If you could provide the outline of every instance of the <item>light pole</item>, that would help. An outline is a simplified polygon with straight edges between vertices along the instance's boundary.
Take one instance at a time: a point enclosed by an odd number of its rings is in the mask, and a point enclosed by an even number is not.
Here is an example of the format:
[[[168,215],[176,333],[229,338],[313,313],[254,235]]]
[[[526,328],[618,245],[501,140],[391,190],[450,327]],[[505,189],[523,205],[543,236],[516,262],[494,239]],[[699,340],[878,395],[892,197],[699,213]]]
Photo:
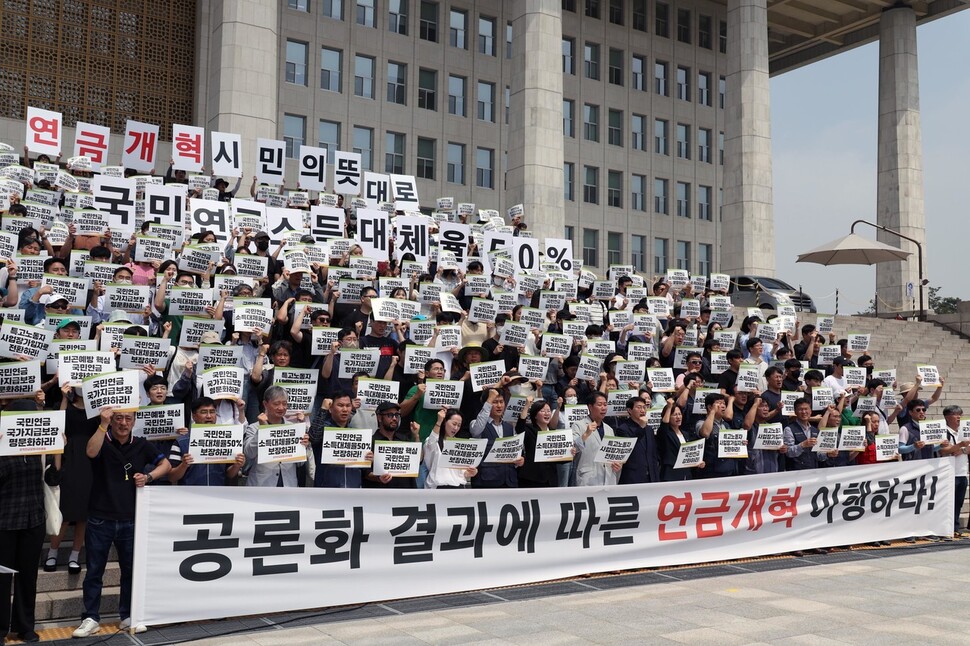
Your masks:
[[[911,242],[915,244],[917,248],[918,262],[918,276],[919,306],[918,321],[925,321],[925,314],[923,288],[926,282],[923,275],[923,255],[922,246],[920,242],[897,231],[886,227],[863,219],[860,219],[853,222],[851,226],[850,233],[854,233],[856,225],[861,223],[866,224],[875,228]],[[876,297],[878,298],[878,291]]]

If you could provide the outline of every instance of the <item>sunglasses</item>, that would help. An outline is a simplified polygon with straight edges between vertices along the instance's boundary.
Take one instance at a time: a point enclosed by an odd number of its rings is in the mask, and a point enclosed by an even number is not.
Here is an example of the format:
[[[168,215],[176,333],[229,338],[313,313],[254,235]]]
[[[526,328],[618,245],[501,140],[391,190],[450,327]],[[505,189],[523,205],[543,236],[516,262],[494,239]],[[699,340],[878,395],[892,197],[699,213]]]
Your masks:
[[[913,412],[925,412],[927,408],[917,407],[913,409]]]

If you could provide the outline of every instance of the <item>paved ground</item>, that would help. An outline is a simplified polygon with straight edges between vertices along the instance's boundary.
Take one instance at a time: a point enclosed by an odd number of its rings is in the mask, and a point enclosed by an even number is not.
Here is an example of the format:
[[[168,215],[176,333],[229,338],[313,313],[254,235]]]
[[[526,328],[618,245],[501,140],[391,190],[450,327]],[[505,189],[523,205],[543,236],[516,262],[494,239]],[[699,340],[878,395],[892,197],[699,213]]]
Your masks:
[[[76,645],[102,643],[114,645],[178,643],[273,646],[315,644],[526,644],[530,646],[561,644],[795,644],[967,644],[970,640],[970,612],[965,611],[970,572],[970,540],[951,543],[834,552],[800,558],[782,557],[619,575],[319,611],[158,628],[138,636],[118,635],[62,642]],[[60,636],[44,630],[45,639]]]

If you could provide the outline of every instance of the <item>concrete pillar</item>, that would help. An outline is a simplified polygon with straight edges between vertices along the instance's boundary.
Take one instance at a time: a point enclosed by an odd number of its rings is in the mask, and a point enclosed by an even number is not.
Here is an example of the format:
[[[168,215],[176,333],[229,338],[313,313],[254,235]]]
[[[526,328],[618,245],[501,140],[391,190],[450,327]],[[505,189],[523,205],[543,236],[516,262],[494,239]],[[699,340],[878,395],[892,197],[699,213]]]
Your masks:
[[[772,170],[770,124],[770,104],[766,0],[728,0],[728,39],[725,120],[725,162],[723,174],[724,194],[720,270],[726,273],[773,276],[775,272],[775,251],[772,194]]]
[[[877,206],[877,223],[920,241],[926,254],[917,56],[916,17],[912,8],[899,6],[883,11],[880,20]],[[879,264],[875,273],[880,312],[892,317],[900,310],[911,312],[919,307],[919,270],[916,245],[890,234],[878,231],[877,240],[913,252],[908,261]],[[912,283],[912,296],[907,295],[907,286]]]
[[[517,0],[511,3],[513,24],[512,65],[506,206],[522,203],[524,207],[524,221],[536,238],[563,237],[564,226],[562,103],[561,41],[562,37],[561,0]]]
[[[254,176],[256,138],[277,138],[279,67],[279,35],[280,5],[276,0],[202,0],[197,7],[199,58],[197,65],[198,89],[196,104],[196,122],[210,131],[237,133],[241,135],[244,187],[248,186],[247,178]]]

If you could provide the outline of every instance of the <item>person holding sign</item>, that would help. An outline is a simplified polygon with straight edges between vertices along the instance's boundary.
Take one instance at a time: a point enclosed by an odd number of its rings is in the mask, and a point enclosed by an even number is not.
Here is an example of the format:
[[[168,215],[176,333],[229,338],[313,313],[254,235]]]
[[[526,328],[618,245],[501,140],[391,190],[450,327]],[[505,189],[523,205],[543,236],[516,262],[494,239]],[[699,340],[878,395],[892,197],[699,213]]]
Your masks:
[[[518,487],[523,488],[554,487],[559,485],[559,471],[557,462],[536,462],[536,446],[539,434],[559,427],[559,408],[554,412],[545,400],[533,401],[533,397],[528,397],[517,422],[516,433],[523,434],[523,449],[524,463],[517,473]],[[571,457],[576,451],[574,445],[570,450]]]
[[[401,406],[395,402],[383,402],[377,407],[378,427],[373,436],[373,441],[401,442],[419,442],[419,426],[414,421],[410,424],[410,434],[401,423],[402,417]],[[416,477],[397,477],[386,473],[378,475],[371,470],[367,470],[363,484],[364,488],[391,488],[412,489],[416,488]]]
[[[275,462],[261,464],[257,463],[258,453],[258,431],[261,426],[287,424],[288,400],[286,390],[278,386],[271,386],[266,389],[263,398],[264,412],[260,414],[256,423],[246,425],[243,438],[243,450],[246,460],[254,463],[248,474],[247,485],[269,487],[298,487],[297,463],[291,461]],[[305,434],[300,443],[305,447],[309,445],[309,436]],[[295,422],[303,422],[303,413],[297,413]]]
[[[954,516],[954,534],[958,537],[964,538],[970,536],[970,534],[961,527],[960,519],[968,485],[968,471],[970,467],[967,456],[970,451],[970,439],[964,439],[961,429],[962,407],[955,405],[949,405],[944,408],[943,412],[949,446],[941,449],[941,455],[954,458],[954,471],[955,475],[954,494],[955,511]]]
[[[623,467],[621,462],[601,463],[594,462],[604,437],[615,435],[614,430],[604,422],[607,411],[607,396],[599,391],[592,393],[586,401],[588,412],[586,417],[572,425],[574,443],[577,453],[577,486],[595,486],[614,485],[618,483],[619,474]]]
[[[783,431],[780,424],[768,424],[779,415],[782,407],[780,400],[774,409],[768,400],[762,396],[754,396],[753,402],[744,418],[742,428],[748,429],[748,458],[746,462],[746,473],[753,474],[775,473],[781,470],[781,458],[779,451],[784,446],[783,439]],[[771,436],[772,440],[777,437],[779,444],[778,448],[755,448],[761,435]],[[778,375],[773,375],[776,379],[782,371],[778,370]],[[767,441],[767,437],[761,437],[762,441]],[[762,427],[766,427],[763,434]]]
[[[926,459],[934,458],[940,447],[922,440],[920,423],[926,420],[927,403],[920,399],[913,399],[907,403],[908,421],[901,425],[899,432],[899,453],[903,456],[903,460]]]
[[[45,477],[43,456],[0,456],[0,565],[17,571],[15,580],[11,574],[0,574],[0,640],[12,630],[18,639],[27,642],[36,642],[40,639],[35,630],[35,611],[37,580],[37,564],[41,554],[45,533],[45,510],[42,477]],[[25,399],[12,401],[6,411],[37,411],[35,401]]]
[[[420,441],[424,442],[430,434],[436,419],[434,411],[424,407],[424,396],[427,388],[426,379],[444,379],[445,371],[445,365],[441,359],[434,358],[427,361],[424,366],[424,370],[418,373],[418,384],[409,389],[401,403],[401,412],[405,419],[409,417],[418,424],[420,429],[419,434]]]
[[[691,479],[692,473],[692,468],[676,468],[677,461],[681,446],[686,443],[695,441],[699,438],[690,430],[681,428],[684,417],[682,409],[676,405],[673,399],[667,399],[659,429],[657,433],[658,448],[661,458],[661,481],[666,482],[682,481]],[[706,464],[702,460],[696,468],[701,469],[705,468]]]
[[[489,388],[485,395],[486,399],[477,417],[470,425],[471,436],[477,438],[483,437],[489,440],[485,456],[486,461],[496,438],[515,436],[515,430],[510,423],[502,421],[507,404],[500,390],[495,388]],[[518,488],[517,467],[522,466],[526,459],[520,455],[512,464],[482,464],[477,475],[472,481],[473,488]]]
[[[424,444],[423,460],[428,470],[424,489],[464,489],[469,487],[470,480],[477,475],[478,471],[477,467],[470,467],[463,469],[450,468],[443,465],[440,459],[444,444],[445,438],[453,438],[461,431],[462,421],[460,412],[456,409],[442,409],[438,412],[436,422]]]
[[[342,392],[334,395],[328,409],[318,408],[314,411],[308,432],[312,449],[316,457],[313,486],[327,488],[351,488],[358,489],[362,487],[363,472],[361,468],[346,466],[342,464],[328,464],[322,462],[324,431],[328,428],[351,428],[350,423],[354,413],[353,401],[349,393]],[[373,456],[371,452],[368,459],[372,460]]]
[[[900,388],[900,393],[904,397],[896,409],[896,420],[901,427],[910,421],[908,406],[909,403],[918,397],[923,381],[923,376],[918,373],[915,377],[915,382],[908,382],[903,384]],[[940,399],[945,382],[942,376],[939,377],[939,384],[929,399],[924,402],[927,408],[935,403]],[[891,424],[892,419],[888,420]]]
[[[819,462],[827,462],[829,457],[837,457],[839,451],[834,451],[827,453],[819,453],[812,450],[817,442],[819,428],[810,422],[812,407],[808,399],[802,398],[794,403],[795,418],[784,430],[784,446],[778,451],[786,456],[786,471],[813,469],[823,465]],[[830,416],[835,410],[834,405],[828,407],[823,415],[820,423],[820,427],[828,427],[830,423]]]
[[[224,486],[234,481],[241,471],[245,463],[245,456],[242,452],[235,454],[235,461],[231,464],[195,464],[191,451],[189,434],[181,434],[176,441],[181,452],[182,460],[180,464],[169,472],[168,479],[173,484],[179,484],[187,486]],[[212,425],[217,423],[216,402],[208,397],[201,397],[192,401],[191,408],[191,420],[193,424]]]
[[[721,393],[711,393],[705,396],[705,405],[707,413],[704,419],[696,423],[695,431],[698,437],[706,440],[704,459],[707,468],[695,473],[700,477],[721,477],[738,475],[739,470],[739,460],[735,459],[718,457],[718,449],[720,430],[731,430],[730,422],[725,417],[727,410],[727,398]]]
[[[87,637],[100,631],[100,607],[103,577],[112,544],[117,548],[121,576],[119,609],[122,630],[131,627],[130,617],[133,565],[134,539],[135,490],[167,475],[171,468],[170,462],[148,441],[131,435],[135,419],[134,411],[115,411],[115,407],[107,406],[100,412],[100,425],[87,443],[86,454],[92,461],[93,479],[86,536],[87,546],[87,569],[83,584],[84,611],[81,624],[73,633],[73,637]],[[144,632],[144,626],[134,626],[135,632]]]
[[[618,423],[615,434],[620,437],[636,438],[637,441],[632,452],[623,467],[618,480],[618,484],[634,484],[661,481],[660,475],[661,467],[658,446],[655,431],[648,426],[647,403],[642,397],[630,397],[626,403],[627,416]]]

